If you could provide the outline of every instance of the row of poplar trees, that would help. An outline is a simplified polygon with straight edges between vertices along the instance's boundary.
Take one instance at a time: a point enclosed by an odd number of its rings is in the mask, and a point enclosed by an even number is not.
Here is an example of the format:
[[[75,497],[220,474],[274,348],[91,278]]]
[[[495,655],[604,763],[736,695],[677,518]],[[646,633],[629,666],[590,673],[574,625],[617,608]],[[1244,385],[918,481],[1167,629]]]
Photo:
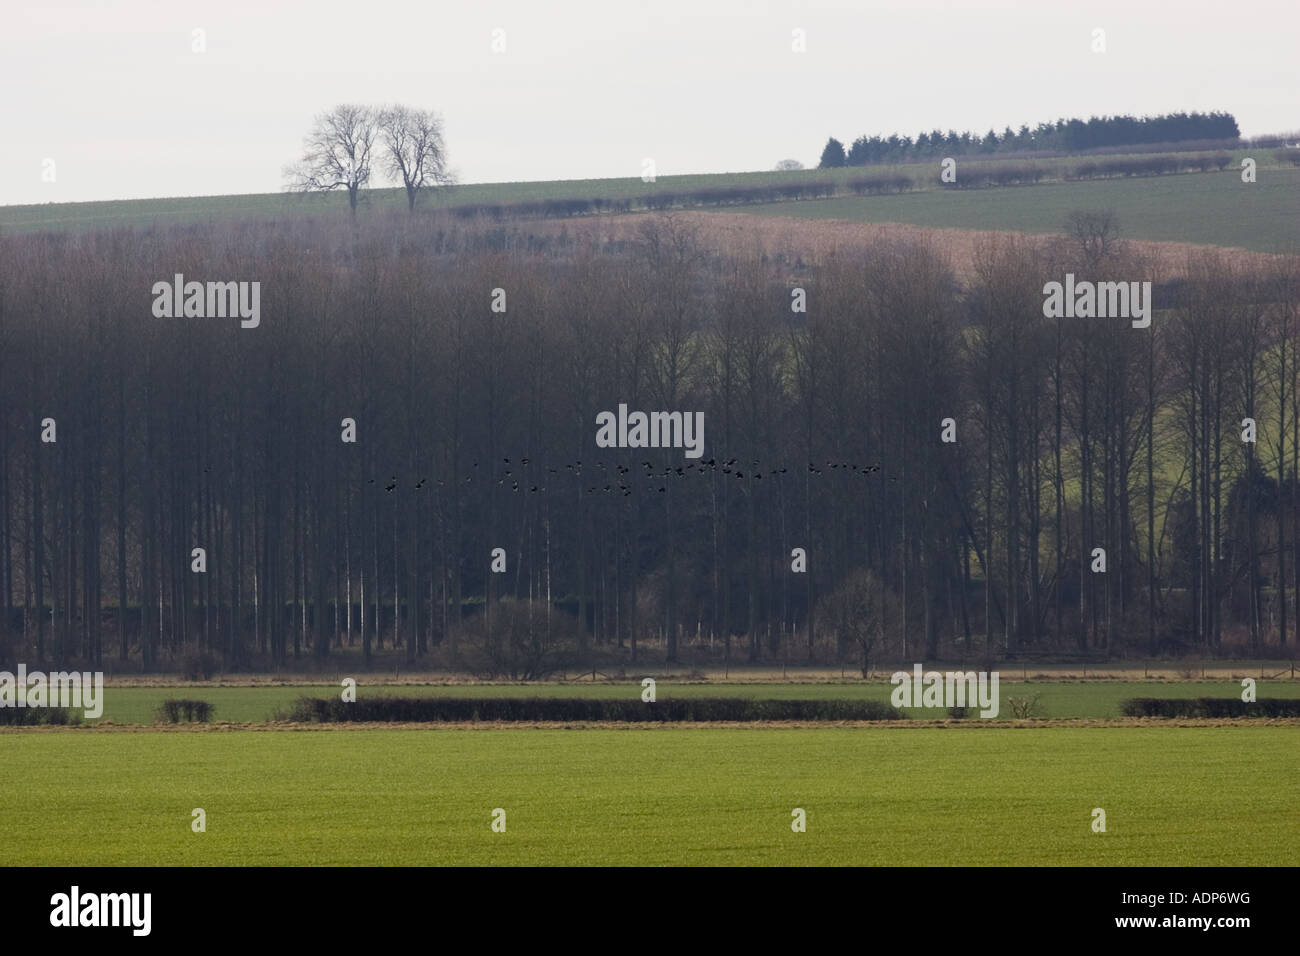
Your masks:
[[[988,243],[959,276],[940,248],[884,243],[809,259],[796,250],[707,241],[687,219],[649,216],[630,241],[601,241],[596,231],[453,226],[435,216],[347,225],[318,220],[126,229],[0,238],[0,658],[60,663],[118,658],[160,670],[198,649],[243,669],[329,656],[340,648],[467,665],[522,633],[522,647],[681,660],[687,646],[754,661],[823,659],[845,652],[834,602],[864,572],[880,592],[872,625],[893,657],[916,659],[961,652],[1218,650],[1226,639],[1284,643],[1299,625],[1300,522],[1295,479],[1300,448],[1300,276],[1291,257],[1253,268],[1211,253],[1163,267],[1115,240],[1108,224],[1077,216],[1070,240]],[[1154,282],[1156,314],[1148,330],[1121,319],[1043,318],[1043,284],[1070,272],[1079,280]],[[178,272],[188,280],[261,282],[261,324],[243,329],[238,318],[154,318],[151,287]],[[680,448],[598,449],[596,415],[627,408],[705,413],[704,455],[689,459]]]

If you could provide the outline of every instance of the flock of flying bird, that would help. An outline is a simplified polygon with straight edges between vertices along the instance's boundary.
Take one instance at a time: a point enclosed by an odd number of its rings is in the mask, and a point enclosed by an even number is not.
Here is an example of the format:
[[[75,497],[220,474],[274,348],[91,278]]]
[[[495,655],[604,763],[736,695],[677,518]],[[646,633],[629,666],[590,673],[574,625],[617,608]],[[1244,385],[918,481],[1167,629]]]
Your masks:
[[[690,472],[705,474],[717,472],[743,480],[747,474],[736,467],[738,459],[734,458],[722,463],[712,458],[698,462],[689,461],[683,466],[667,467],[661,472],[655,472],[652,462],[644,461],[640,464],[645,471],[643,478],[649,480],[675,477],[684,478]],[[625,480],[632,471],[631,467],[616,463],[611,481],[602,486],[596,484],[587,488],[588,494],[621,492],[624,497],[632,495],[633,485]],[[881,472],[881,465],[859,466],[853,463],[827,461],[823,469],[810,462],[806,468],[810,474],[820,476],[826,471],[842,470],[867,475]],[[514,476],[512,458],[502,458],[505,465],[504,475],[497,480],[497,486],[504,486],[509,479],[512,493],[521,490],[520,480]],[[565,470],[575,475],[581,475],[583,464],[580,460],[562,466]],[[393,475],[383,489],[390,494],[398,488],[398,475]],[[788,473],[786,466],[765,472],[768,478]],[[596,462],[594,467],[610,478],[611,470],[602,462]],[[544,493],[547,488],[543,485],[533,484],[526,493]],[[430,480],[421,478],[412,488],[417,491],[422,490]],[[766,477],[762,471],[751,470],[749,475],[757,481]],[[560,467],[547,467],[548,474],[559,475]],[[519,459],[520,466],[527,467],[530,463],[530,458]],[[464,476],[466,484],[472,482],[473,478],[472,474]],[[439,478],[435,484],[445,488],[446,482]],[[663,494],[668,489],[666,483],[657,489]],[[753,460],[753,469],[757,469],[760,462]],[[479,469],[479,462],[473,462],[472,469]],[[891,476],[890,481],[898,481],[897,476]],[[368,484],[375,484],[377,480],[372,478]]]

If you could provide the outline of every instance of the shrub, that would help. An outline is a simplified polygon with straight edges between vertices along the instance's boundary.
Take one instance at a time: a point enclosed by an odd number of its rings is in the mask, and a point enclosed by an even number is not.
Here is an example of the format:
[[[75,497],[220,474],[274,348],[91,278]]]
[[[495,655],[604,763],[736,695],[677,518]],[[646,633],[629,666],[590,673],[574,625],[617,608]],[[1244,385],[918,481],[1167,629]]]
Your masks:
[[[1195,170],[1206,171],[1222,159],[1224,168],[1231,159],[1226,156],[1207,157],[1203,156],[1151,156],[1128,159],[1113,159],[1080,163],[1070,172],[1065,175],[1067,179],[1084,179],[1141,176],[1155,176],[1175,173],[1185,170]]]
[[[576,618],[564,613],[553,616],[551,628],[542,625],[547,615],[543,603],[533,599],[517,599],[507,596],[493,602],[491,609],[491,625],[488,629],[486,615],[480,616],[462,627],[462,633],[477,650],[476,660],[465,662],[487,677],[504,677],[513,680],[537,680],[574,664],[575,642],[570,636],[572,630],[576,630]]]
[[[591,211],[592,203],[589,199],[575,198],[546,200],[541,205],[540,214],[547,217],[557,217],[561,216],[568,217],[587,214]]]
[[[782,198],[797,198],[805,188],[802,184],[794,183],[764,187],[713,187],[698,189],[680,196],[684,205],[724,205],[770,201]]]
[[[208,722],[214,711],[212,704],[208,701],[189,699],[169,699],[164,700],[154,711],[155,721],[165,723],[198,722]]]
[[[371,697],[349,703],[337,698],[299,698],[291,709],[291,719],[302,722],[400,722],[499,721],[730,722],[804,720],[890,720],[903,716],[886,702],[857,700],[767,700],[744,698],[670,698],[647,704],[634,695],[627,699],[543,698]]]
[[[1300,717],[1300,699],[1261,698],[1253,702],[1245,702],[1237,698],[1202,698],[1134,698],[1123,701],[1121,711],[1124,716],[1138,717],[1185,718],[1255,718]]]
[[[596,213],[607,212],[627,212],[631,207],[631,200],[627,198],[601,198],[597,197],[590,200],[591,211]]]
[[[653,211],[660,211],[668,209],[679,203],[682,197],[678,193],[672,192],[657,192],[643,196],[643,203],[645,207]]]
[[[900,192],[907,191],[913,188],[914,184],[910,177],[903,175],[877,175],[873,176],[858,177],[848,181],[846,186],[856,195],[875,195],[890,192]]]
[[[469,220],[480,218],[499,220],[503,218],[504,212],[503,208],[500,204],[478,203],[471,203],[453,207],[451,211],[457,218]]]
[[[936,181],[945,188],[977,188],[1038,183],[1045,177],[1045,169],[1032,164],[1003,161],[998,163],[981,165],[968,163],[958,165],[955,182],[943,182],[940,174]]]
[[[1014,718],[1021,719],[1037,718],[1043,716],[1042,710],[1040,706],[1040,695],[1035,695],[1031,698],[1008,698],[1008,704]]]
[[[0,707],[0,726],[66,725],[81,723],[81,713],[67,708],[53,707]]]

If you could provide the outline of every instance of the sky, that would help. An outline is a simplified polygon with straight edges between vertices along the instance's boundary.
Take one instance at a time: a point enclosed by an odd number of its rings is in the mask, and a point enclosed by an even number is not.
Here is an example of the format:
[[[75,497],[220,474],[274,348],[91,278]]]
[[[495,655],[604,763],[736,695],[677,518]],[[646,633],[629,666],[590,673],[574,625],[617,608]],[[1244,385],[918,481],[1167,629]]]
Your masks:
[[[1092,114],[1227,110],[1248,136],[1300,130],[1300,0],[991,0],[551,0],[165,0],[0,0],[0,204],[273,192],[283,187],[283,167],[297,159],[314,115],[340,102],[399,103],[438,111],[444,119],[450,164],[463,183],[640,176],[648,158],[659,176],[769,169],[786,157],[814,166],[827,139],[951,128],[977,131]],[[1105,52],[1092,51],[1097,29],[1104,30]]]

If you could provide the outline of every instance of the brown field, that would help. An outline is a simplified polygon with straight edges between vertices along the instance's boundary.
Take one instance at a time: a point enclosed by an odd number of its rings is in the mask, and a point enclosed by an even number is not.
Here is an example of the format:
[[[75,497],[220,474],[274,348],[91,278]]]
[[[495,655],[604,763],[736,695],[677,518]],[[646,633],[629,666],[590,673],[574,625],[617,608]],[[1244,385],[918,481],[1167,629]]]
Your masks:
[[[842,220],[766,217],[744,213],[678,211],[667,213],[639,213],[574,222],[529,223],[540,231],[588,234],[600,242],[633,240],[644,222],[665,217],[697,231],[698,239],[712,249],[734,252],[776,250],[808,262],[816,262],[839,253],[860,253],[881,242],[928,245],[941,254],[961,279],[972,277],[978,250],[986,245],[1013,242],[1042,246],[1065,237],[1033,235],[1011,231],[924,227],[900,223],[865,223]],[[1228,247],[1130,239],[1124,241],[1132,252],[1151,261],[1154,273],[1168,279],[1185,274],[1188,258],[1213,249],[1238,267],[1262,267],[1284,256]]]

